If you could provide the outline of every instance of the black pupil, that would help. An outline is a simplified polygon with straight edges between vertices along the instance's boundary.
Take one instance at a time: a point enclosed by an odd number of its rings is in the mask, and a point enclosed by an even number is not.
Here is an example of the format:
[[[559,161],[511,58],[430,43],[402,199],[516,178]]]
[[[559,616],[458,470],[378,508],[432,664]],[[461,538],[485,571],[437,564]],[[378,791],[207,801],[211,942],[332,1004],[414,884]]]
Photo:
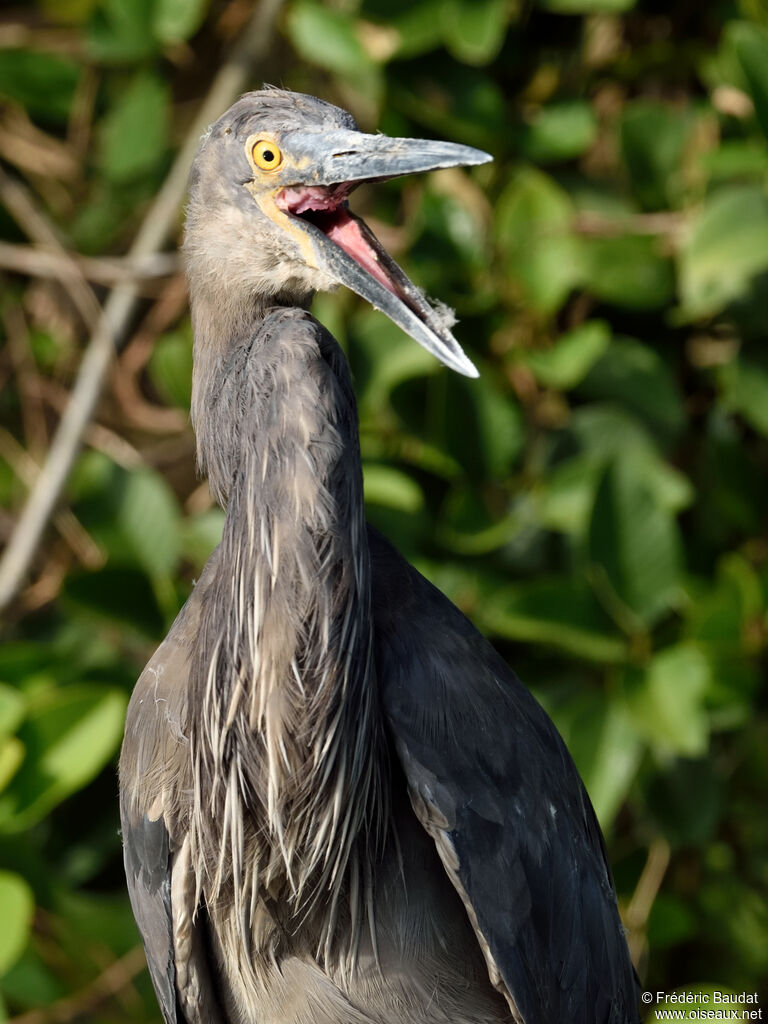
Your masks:
[[[273,151],[267,149],[262,152],[262,157],[265,162],[272,162],[275,158]]]

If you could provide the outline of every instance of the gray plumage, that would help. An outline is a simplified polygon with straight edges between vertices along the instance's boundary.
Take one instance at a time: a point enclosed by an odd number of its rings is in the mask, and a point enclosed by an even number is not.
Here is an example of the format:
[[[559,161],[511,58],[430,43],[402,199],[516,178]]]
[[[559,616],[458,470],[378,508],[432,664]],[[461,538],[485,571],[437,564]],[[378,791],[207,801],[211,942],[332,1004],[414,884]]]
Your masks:
[[[223,537],[171,631],[139,679],[130,704],[120,765],[122,824],[129,891],[165,1024],[482,1024],[634,1024],[639,1020],[636,982],[622,931],[599,827],[573,763],[549,718],[467,619],[365,523],[355,401],[346,360],[333,337],[305,311],[315,290],[343,283],[362,294],[449,366],[470,376],[476,373],[450,332],[451,317],[414,287],[345,202],[359,181],[488,159],[468,146],[362,135],[347,113],[313,98],[277,89],[244,95],[207,133],[192,170],[185,246],[195,338],[193,409],[199,461],[226,513]]]

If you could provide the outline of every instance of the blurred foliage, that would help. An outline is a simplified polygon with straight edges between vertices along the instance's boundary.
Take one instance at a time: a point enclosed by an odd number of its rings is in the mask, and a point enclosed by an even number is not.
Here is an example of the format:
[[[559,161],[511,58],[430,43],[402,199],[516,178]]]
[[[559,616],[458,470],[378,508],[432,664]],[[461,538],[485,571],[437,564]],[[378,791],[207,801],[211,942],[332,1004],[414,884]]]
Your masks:
[[[384,319],[347,293],[317,297],[315,309],[347,349],[357,384],[369,517],[488,634],[552,714],[577,760],[604,826],[634,953],[651,990],[706,985],[768,993],[768,720],[764,674],[768,633],[768,349],[768,8],[764,0],[672,0],[285,0],[269,62],[251,75],[320,95],[351,109],[366,130],[445,137],[491,150],[495,164],[361,189],[354,201],[420,285],[458,310],[458,336],[483,372],[478,382],[452,376]],[[223,518],[196,477],[188,419],[191,335],[178,276],[146,281],[144,318],[124,351],[69,483],[65,509],[48,536],[0,648],[0,1016],[75,998],[62,1019],[112,1023],[160,1019],[135,951],[137,940],[122,881],[114,766],[128,693],[141,667],[171,622],[219,535]],[[225,53],[252,13],[252,0],[35,0],[0,15],[0,154],[72,250],[99,258],[124,253]],[[0,279],[0,530],[6,540],[76,372],[86,333],[64,289],[52,282],[15,273],[11,264]],[[24,228],[0,208],[0,231],[7,242],[26,243]]]

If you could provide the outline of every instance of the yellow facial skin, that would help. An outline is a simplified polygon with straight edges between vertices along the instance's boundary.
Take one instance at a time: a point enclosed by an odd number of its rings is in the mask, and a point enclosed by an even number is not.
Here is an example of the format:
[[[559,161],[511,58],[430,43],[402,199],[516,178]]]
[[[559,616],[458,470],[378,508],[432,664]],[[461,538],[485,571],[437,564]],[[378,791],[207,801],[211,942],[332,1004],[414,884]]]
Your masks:
[[[305,177],[308,160],[295,161],[282,151],[274,135],[259,133],[248,138],[245,145],[245,153],[253,173],[253,180],[246,187],[263,213],[295,240],[307,265],[314,269],[320,269],[317,263],[313,244],[309,235],[299,227],[294,219],[278,208],[275,199],[277,193],[287,184]]]

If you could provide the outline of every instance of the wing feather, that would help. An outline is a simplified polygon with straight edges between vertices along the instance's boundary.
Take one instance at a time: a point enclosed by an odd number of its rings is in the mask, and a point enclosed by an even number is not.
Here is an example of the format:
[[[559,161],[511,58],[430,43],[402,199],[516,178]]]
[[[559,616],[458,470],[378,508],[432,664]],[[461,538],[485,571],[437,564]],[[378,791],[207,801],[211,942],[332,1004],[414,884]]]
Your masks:
[[[448,874],[462,898],[488,964],[491,980],[507,997],[514,1018],[522,1024],[636,1024],[639,1020],[639,991],[620,921],[602,838],[591,804],[565,745],[546,714],[493,649],[458,610],[374,532],[370,531],[378,674],[387,721],[408,781],[413,810],[433,839]]]
[[[197,889],[186,826],[191,788],[189,748],[184,726],[189,654],[198,625],[202,595],[218,556],[214,553],[193,593],[137,683],[130,702],[120,763],[120,804],[126,878],[133,912],[144,944],[150,974],[166,1024],[221,1024],[222,1019],[210,970],[206,913],[196,902]]]
[[[176,997],[176,981],[171,904],[171,877],[168,833],[162,820],[152,821],[145,816],[133,822],[124,817],[122,829],[125,870],[132,909],[144,943],[148,967],[164,1020],[168,1024],[182,1024],[183,1019],[179,1014]]]

